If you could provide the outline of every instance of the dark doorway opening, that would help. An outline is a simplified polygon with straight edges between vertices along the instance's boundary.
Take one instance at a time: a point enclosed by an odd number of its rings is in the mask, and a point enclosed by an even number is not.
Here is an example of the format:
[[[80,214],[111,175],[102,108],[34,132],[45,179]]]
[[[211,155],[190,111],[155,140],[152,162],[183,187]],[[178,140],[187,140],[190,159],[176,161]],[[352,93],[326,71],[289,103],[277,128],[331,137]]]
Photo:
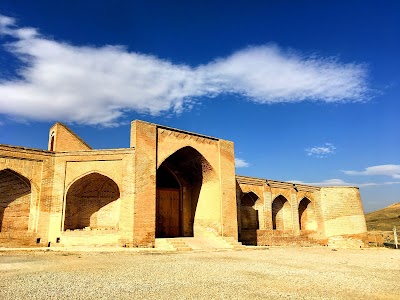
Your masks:
[[[177,179],[169,169],[163,166],[161,166],[157,171],[157,179],[156,204],[157,208],[156,225],[156,237],[165,238],[177,237],[181,235],[181,196],[181,190],[180,185]]]

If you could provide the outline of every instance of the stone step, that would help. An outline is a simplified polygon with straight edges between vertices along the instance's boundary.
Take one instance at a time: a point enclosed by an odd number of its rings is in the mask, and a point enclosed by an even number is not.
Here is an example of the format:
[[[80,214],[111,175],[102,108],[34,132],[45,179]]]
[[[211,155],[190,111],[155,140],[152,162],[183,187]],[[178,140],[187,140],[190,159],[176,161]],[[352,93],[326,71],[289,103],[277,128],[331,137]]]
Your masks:
[[[246,246],[243,245],[242,242],[237,241],[235,238],[231,237],[222,237],[222,238],[227,244],[231,245],[234,250],[245,250],[247,249]]]
[[[240,243],[239,243],[233,238],[228,238],[226,241],[225,238],[213,236],[208,236],[206,237],[188,237],[182,238],[186,241],[184,242],[195,251],[204,251],[211,250],[211,251],[215,250],[219,251],[234,250],[243,250],[247,248]]]
[[[155,247],[160,250],[182,251],[190,251],[192,250],[182,239],[178,238],[156,238],[155,243]]]

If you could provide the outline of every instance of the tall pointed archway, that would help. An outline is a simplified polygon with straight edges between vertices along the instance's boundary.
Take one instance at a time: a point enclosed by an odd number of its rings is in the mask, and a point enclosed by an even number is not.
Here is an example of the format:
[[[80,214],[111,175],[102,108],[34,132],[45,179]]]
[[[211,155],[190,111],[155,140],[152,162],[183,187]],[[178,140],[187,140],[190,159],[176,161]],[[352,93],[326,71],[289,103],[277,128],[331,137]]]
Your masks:
[[[217,200],[219,196],[219,183],[214,170],[210,164],[201,153],[191,147],[187,146],[178,150],[166,159],[160,166],[157,171],[156,180],[157,191],[156,214],[156,237],[199,236],[203,236],[209,234],[213,231],[217,233],[220,228],[221,221],[220,216],[220,205]]]

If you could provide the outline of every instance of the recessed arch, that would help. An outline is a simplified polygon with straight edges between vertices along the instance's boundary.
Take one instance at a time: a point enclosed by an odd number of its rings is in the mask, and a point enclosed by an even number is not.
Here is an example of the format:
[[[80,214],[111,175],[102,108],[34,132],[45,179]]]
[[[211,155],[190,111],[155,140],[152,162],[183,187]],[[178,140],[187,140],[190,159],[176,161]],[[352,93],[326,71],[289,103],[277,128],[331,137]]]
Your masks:
[[[315,213],[314,209],[313,204],[308,198],[304,197],[300,202],[298,207],[299,219],[299,224],[300,230],[304,230],[308,231],[317,229],[317,225],[315,217]]]
[[[257,245],[257,230],[260,229],[260,219],[263,220],[263,207],[261,199],[253,192],[251,191],[241,195],[240,204],[238,208],[239,212],[239,239],[243,244],[250,245]]]
[[[240,202],[241,222],[241,229],[248,230],[255,230],[259,229],[259,218],[258,211],[256,206],[260,200],[258,196],[253,192],[248,192],[243,195]]]
[[[81,177],[74,181],[67,189],[66,197],[64,223],[63,230],[90,229],[113,229],[118,228],[119,215],[120,209],[120,191],[118,185],[109,177],[96,172],[92,172]]]
[[[279,195],[273,200],[272,205],[272,220],[273,230],[292,230],[293,228],[293,224],[292,211],[291,206],[289,202],[283,195]]]
[[[204,235],[210,230],[219,230],[220,218],[220,204],[217,200],[219,195],[219,186],[217,177],[215,171],[205,157],[198,151],[192,147],[186,146],[176,151],[161,163],[157,170],[156,181],[157,190],[156,211],[156,237],[199,236]]]
[[[10,169],[3,169],[0,173],[0,232],[4,232],[27,231],[29,226],[30,209],[32,196],[32,188],[30,180],[17,172]]]

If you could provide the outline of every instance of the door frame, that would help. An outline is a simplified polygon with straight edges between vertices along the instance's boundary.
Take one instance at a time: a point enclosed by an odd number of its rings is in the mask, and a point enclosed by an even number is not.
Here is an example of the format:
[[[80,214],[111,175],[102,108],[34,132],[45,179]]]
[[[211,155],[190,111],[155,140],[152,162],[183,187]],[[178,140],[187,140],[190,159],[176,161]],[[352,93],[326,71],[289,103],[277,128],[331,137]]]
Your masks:
[[[159,229],[160,227],[158,226],[159,222],[159,211],[160,209],[158,192],[161,190],[168,191],[178,191],[178,215],[179,213],[178,220],[178,235],[174,237],[183,237],[183,228],[182,224],[183,220],[183,212],[182,207],[183,207],[182,203],[183,197],[182,192],[182,188],[177,189],[175,188],[156,188],[156,230],[155,234],[157,239],[159,236]],[[167,238],[175,238],[173,237],[164,237]]]

